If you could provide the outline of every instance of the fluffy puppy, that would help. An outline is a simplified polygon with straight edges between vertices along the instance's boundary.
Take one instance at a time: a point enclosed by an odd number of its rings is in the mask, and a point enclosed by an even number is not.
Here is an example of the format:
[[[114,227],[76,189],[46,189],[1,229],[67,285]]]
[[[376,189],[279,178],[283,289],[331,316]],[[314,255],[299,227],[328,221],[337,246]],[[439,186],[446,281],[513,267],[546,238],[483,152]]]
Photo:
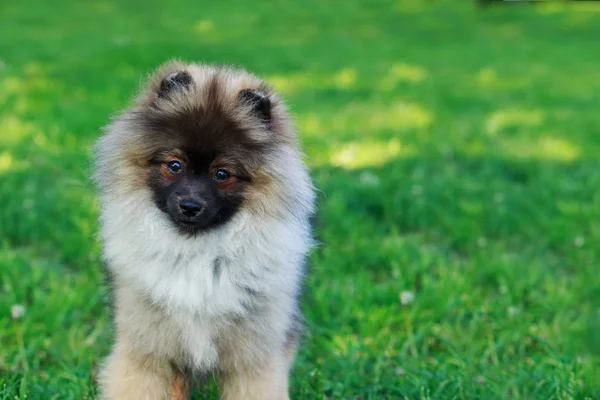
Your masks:
[[[312,245],[309,218],[313,212],[314,192],[292,125],[281,99],[259,79],[246,72],[228,68],[171,62],[156,71],[132,106],[113,120],[97,144],[97,179],[101,194],[101,233],[113,291],[116,338],[112,352],[103,365],[99,378],[101,399],[184,399],[192,376],[211,374],[217,375],[222,399],[275,400],[288,399],[288,373],[296,351],[300,318],[298,304],[305,259]]]

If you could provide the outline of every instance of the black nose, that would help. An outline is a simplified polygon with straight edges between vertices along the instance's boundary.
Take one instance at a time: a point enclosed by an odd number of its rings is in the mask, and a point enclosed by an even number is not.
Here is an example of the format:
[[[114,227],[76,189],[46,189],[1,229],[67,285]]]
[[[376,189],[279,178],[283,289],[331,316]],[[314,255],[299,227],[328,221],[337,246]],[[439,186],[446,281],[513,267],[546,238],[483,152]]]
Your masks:
[[[179,204],[182,213],[187,217],[193,217],[199,214],[202,209],[202,205],[196,201],[192,200],[182,200]]]

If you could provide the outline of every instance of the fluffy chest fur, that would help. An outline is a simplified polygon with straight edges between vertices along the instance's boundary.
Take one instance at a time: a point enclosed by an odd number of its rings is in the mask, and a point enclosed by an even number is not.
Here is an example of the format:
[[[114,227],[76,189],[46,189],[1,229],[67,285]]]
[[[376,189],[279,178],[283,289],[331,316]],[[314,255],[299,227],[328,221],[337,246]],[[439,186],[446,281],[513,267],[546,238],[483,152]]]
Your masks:
[[[117,287],[119,300],[127,303],[126,310],[136,310],[134,316],[130,311],[120,323],[128,326],[132,342],[141,343],[145,350],[176,359],[185,359],[184,363],[203,369],[212,368],[218,358],[215,338],[225,334],[233,323],[260,324],[263,314],[269,314],[270,323],[279,320],[282,329],[289,324],[289,310],[294,307],[302,275],[301,264],[310,246],[309,232],[302,224],[291,219],[284,221],[257,217],[246,212],[240,212],[231,223],[203,234],[188,237],[180,235],[150,202],[149,197],[142,194],[135,202],[106,201],[103,215],[118,216],[102,220],[106,257]],[[117,315],[117,327],[120,319]]]

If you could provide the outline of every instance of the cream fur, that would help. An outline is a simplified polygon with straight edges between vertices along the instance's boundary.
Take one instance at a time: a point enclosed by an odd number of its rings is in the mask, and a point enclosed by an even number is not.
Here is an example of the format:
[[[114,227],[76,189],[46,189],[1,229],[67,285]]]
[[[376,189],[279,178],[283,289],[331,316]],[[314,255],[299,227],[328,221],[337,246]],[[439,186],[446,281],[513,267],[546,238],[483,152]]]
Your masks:
[[[223,395],[230,399],[254,398],[267,399],[287,399],[287,375],[291,360],[286,353],[289,332],[293,329],[298,310],[297,300],[303,275],[303,263],[312,245],[309,217],[313,211],[314,192],[282,103],[276,98],[274,105],[282,135],[289,137],[261,169],[264,185],[252,192],[242,209],[226,225],[196,236],[184,236],[175,229],[168,218],[153,203],[150,191],[143,183],[144,168],[130,156],[144,138],[131,122],[133,112],[127,111],[110,125],[98,145],[98,180],[101,191],[101,231],[105,257],[112,278],[115,306],[116,345],[101,374],[100,382],[103,399],[131,398],[163,399],[168,397],[168,386],[181,368],[223,374]],[[196,86],[192,95],[195,101],[202,98],[203,83],[216,69],[212,67],[174,63],[162,68],[138,101],[136,107],[145,107],[152,96],[152,87],[160,78],[174,69],[184,68],[191,72]],[[222,83],[225,102],[241,88],[261,82],[245,72],[226,70]],[[252,133],[266,141],[272,132],[264,132],[247,120]],[[182,96],[168,105],[174,113],[187,99]],[[143,382],[149,385],[147,393],[135,388]]]

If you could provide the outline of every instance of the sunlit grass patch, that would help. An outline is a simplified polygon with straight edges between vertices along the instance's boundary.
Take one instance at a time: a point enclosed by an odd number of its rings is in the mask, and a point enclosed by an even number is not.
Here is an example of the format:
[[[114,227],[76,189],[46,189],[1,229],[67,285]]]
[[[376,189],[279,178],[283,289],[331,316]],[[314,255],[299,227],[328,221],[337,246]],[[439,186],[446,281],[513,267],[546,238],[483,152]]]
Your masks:
[[[510,158],[531,159],[565,162],[574,161],[578,159],[581,154],[581,149],[577,146],[567,140],[559,137],[543,136],[535,139],[515,138],[504,138],[500,139],[500,153]]]
[[[388,104],[378,106],[365,104],[351,104],[332,116],[327,122],[334,132],[339,132],[351,130],[355,131],[367,136],[371,132],[383,130],[388,130],[400,132],[410,130],[422,130],[427,128],[432,124],[434,117],[432,113],[424,107],[415,103],[399,101],[393,101]]]
[[[0,175],[14,168],[14,161],[11,153],[7,152],[9,151],[5,151],[1,153],[0,154]]]
[[[215,31],[215,25],[213,21],[207,19],[203,19],[201,20],[200,20],[195,23],[193,28],[195,32],[203,35],[210,34]]]
[[[482,89],[490,91],[502,91],[508,93],[520,90],[524,90],[533,86],[535,77],[536,78],[544,72],[544,66],[537,66],[531,65],[528,70],[519,74],[514,74],[510,76],[489,66],[483,68],[476,73],[473,78],[474,82]]]
[[[381,79],[378,88],[381,90],[394,90],[398,84],[403,82],[412,83],[419,83],[426,79],[427,73],[423,67],[402,63],[398,63],[391,66],[387,75]]]
[[[324,116],[313,113],[306,115],[299,115],[297,121],[299,129],[304,135],[330,137],[335,134],[342,136],[356,135],[362,139],[375,138],[377,132],[385,131],[399,134],[411,131],[422,132],[431,126],[434,121],[433,113],[417,103],[398,101],[392,101],[388,104],[377,105],[366,103],[352,103],[333,112],[332,114]]]
[[[32,122],[25,122],[18,118],[12,115],[6,115],[4,116],[0,116],[0,145],[5,146],[17,143],[30,138],[38,131]]]
[[[330,75],[325,75],[314,73],[305,72],[287,75],[278,75],[267,77],[268,81],[278,90],[287,95],[291,95],[301,90],[334,88],[342,90],[347,90],[355,87],[359,78],[357,71],[351,67],[345,67]]]
[[[415,154],[416,150],[406,145],[402,145],[399,139],[395,138],[385,142],[372,140],[361,142],[352,142],[343,144],[340,149],[335,151],[330,157],[330,161],[331,165],[352,169],[361,168],[372,166],[381,166],[393,159],[403,156]]]
[[[540,2],[538,9],[537,7],[539,13],[544,14],[575,13],[596,13],[600,12],[600,4],[594,1],[584,1],[576,2],[565,0],[561,1],[550,1]]]
[[[39,63],[29,63],[24,66],[23,71],[23,77],[8,76],[3,79],[1,83],[2,95],[5,100],[7,98],[3,96],[21,96],[29,94],[35,91],[44,91],[49,92],[56,91],[59,87],[57,81],[49,78],[46,76],[44,68]]]
[[[486,132],[490,135],[495,135],[507,128],[515,127],[518,128],[532,128],[538,126],[543,122],[544,116],[543,112],[540,110],[530,110],[509,109],[505,110],[496,111],[489,116],[486,122]]]
[[[39,98],[52,93],[57,94],[64,91],[64,87],[56,80],[51,78],[46,75],[42,67],[36,63],[28,63],[23,69],[22,74],[18,75],[11,74],[4,77],[0,82],[0,103],[9,104],[15,104],[10,110],[17,115],[23,115],[27,113],[33,114],[46,104]],[[0,114],[0,118],[4,115]]]
[[[358,77],[356,70],[352,68],[347,67],[337,72],[333,77],[333,81],[336,87],[343,89],[348,89],[354,87],[356,84]]]

